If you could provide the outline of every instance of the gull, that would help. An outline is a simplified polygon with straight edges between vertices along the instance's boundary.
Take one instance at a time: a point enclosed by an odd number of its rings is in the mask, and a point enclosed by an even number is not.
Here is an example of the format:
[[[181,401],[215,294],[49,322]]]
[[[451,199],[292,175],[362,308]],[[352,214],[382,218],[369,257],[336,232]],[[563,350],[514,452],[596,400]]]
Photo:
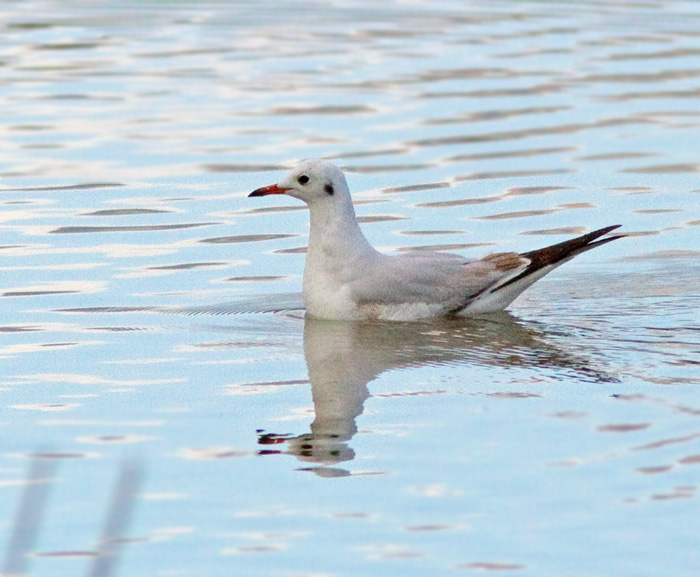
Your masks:
[[[617,239],[622,235],[599,238],[622,225],[608,226],[573,239],[541,249],[523,253],[507,252],[490,254],[480,259],[468,259],[455,253],[423,252],[389,255],[377,251],[364,236],[358,223],[346,179],[340,168],[328,160],[313,159],[301,162],[282,182],[253,190],[249,197],[283,194],[299,199],[309,205],[310,229],[303,279],[302,293],[307,316],[320,319],[357,321],[364,320],[413,321],[437,317],[466,316],[504,310],[525,290],[552,270],[582,253]]]

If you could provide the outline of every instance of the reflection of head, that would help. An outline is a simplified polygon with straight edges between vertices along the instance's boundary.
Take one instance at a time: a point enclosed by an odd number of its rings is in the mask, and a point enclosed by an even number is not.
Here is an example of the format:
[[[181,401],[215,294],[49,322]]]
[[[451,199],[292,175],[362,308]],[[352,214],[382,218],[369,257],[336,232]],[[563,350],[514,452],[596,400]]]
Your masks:
[[[352,436],[343,437],[334,433],[325,434],[314,430],[314,424],[311,425],[312,433],[303,434],[298,436],[271,434],[258,430],[258,444],[263,445],[268,445],[285,443],[285,453],[295,455],[301,462],[319,463],[325,466],[320,467],[312,467],[303,470],[311,470],[320,476],[329,477],[346,476],[350,473],[342,469],[333,468],[328,466],[355,459],[355,452],[346,443]],[[259,451],[260,455],[279,454],[284,451],[272,449],[264,449]]]
[[[343,441],[348,441],[349,437],[345,439],[341,439],[338,435],[330,435],[313,433],[298,436],[288,441],[287,446],[289,453],[293,454],[301,461],[330,465],[354,459],[356,453]]]

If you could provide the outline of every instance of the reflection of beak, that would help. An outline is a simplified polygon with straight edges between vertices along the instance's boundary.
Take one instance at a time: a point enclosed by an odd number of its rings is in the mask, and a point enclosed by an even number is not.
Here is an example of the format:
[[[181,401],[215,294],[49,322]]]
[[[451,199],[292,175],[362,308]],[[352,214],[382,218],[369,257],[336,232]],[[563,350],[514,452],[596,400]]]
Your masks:
[[[276,184],[256,189],[247,196],[251,197],[255,197],[276,194],[283,194],[291,189],[280,187]]]

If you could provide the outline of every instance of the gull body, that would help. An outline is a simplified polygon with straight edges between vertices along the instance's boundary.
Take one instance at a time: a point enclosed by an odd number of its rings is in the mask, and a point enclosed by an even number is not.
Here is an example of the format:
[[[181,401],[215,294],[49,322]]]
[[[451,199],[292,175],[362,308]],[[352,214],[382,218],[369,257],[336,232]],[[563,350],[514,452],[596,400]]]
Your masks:
[[[444,316],[460,316],[499,311],[507,307],[526,289],[549,272],[580,253],[621,237],[613,236],[596,240],[620,225],[604,228],[571,240],[536,251],[520,254],[512,252],[491,254],[481,259],[470,260],[456,254],[425,252],[391,255],[380,253],[367,241],[358,224],[345,176],[337,166],[327,160],[308,160],[301,163],[280,183],[256,189],[248,196],[263,196],[271,194],[285,194],[308,203],[310,213],[310,232],[303,279],[303,297],[307,315],[314,318],[337,320],[362,320],[373,319],[407,321]]]

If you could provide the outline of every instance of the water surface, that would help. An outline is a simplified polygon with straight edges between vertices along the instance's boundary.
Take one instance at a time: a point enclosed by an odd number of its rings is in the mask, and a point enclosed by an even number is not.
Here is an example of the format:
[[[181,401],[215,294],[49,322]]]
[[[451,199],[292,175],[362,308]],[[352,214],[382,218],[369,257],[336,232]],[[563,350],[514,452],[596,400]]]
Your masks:
[[[29,2],[0,4],[0,130],[3,153],[0,162],[0,432],[0,538],[8,547],[3,568],[33,575],[268,575],[272,576],[512,574],[519,575],[696,575],[698,563],[697,499],[700,452],[699,352],[700,192],[697,137],[700,126],[700,9],[696,2],[390,2],[377,6],[354,0],[322,4],[307,2]],[[300,291],[309,213],[291,198],[247,199],[248,191],[278,181],[297,158],[330,157],[346,168],[363,228],[373,244],[388,252],[435,249],[475,256],[503,250],[529,251],[608,224],[621,224],[630,237],[588,253],[536,284],[504,315],[427,323],[338,323],[304,320]]]

